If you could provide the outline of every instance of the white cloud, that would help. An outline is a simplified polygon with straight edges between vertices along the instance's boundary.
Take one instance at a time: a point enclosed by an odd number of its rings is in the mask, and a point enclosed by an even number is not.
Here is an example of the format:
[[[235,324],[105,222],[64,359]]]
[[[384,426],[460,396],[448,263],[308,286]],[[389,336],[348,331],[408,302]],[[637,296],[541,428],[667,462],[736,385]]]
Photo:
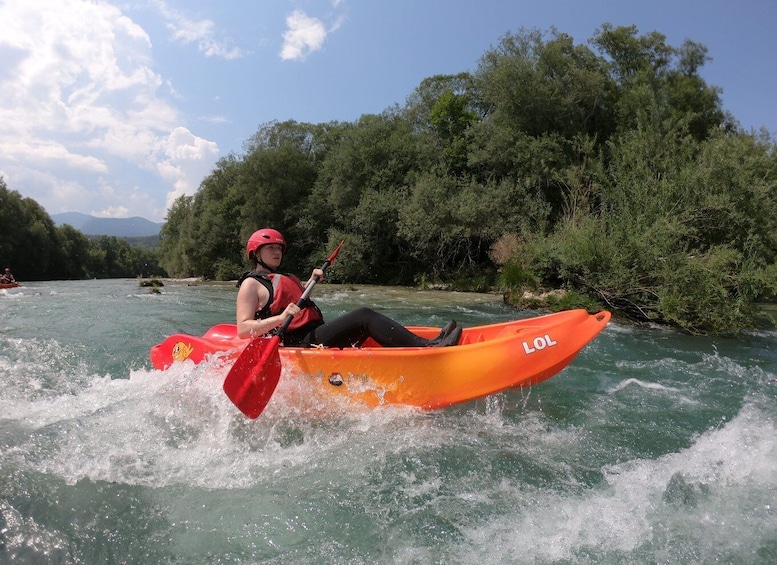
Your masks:
[[[199,118],[202,121],[211,124],[221,124],[228,123],[231,121],[225,116],[216,115],[214,116],[203,116]]]
[[[187,129],[183,127],[177,127],[170,133],[164,151],[168,159],[159,162],[157,167],[160,174],[173,184],[173,190],[167,193],[166,208],[170,207],[179,196],[194,194],[203,178],[208,175],[218,155],[219,150],[216,143],[205,140],[194,135]]]
[[[89,190],[76,180],[64,179],[50,172],[37,168],[33,168],[22,165],[13,165],[6,168],[0,168],[0,175],[4,176],[10,189],[17,190],[15,185],[22,185],[29,188],[23,192],[23,196],[34,200],[45,207],[50,214],[70,211],[74,210],[72,202],[88,202],[93,198]]]
[[[326,27],[319,19],[310,17],[300,10],[295,10],[286,18],[287,30],[283,35],[284,41],[281,52],[281,60],[304,60],[309,53],[320,50],[327,35]]]
[[[167,20],[166,26],[171,32],[173,39],[185,44],[196,43],[200,52],[209,57],[213,56],[223,58],[228,60],[242,57],[242,52],[238,47],[228,47],[229,40],[219,41],[214,38],[214,33],[215,24],[210,20],[205,19],[197,21],[190,19],[178,11],[169,8],[164,0],[157,0],[155,3],[163,17]]]
[[[174,191],[193,192],[218,157],[217,144],[197,137],[183,127],[177,108],[169,102],[173,88],[155,71],[150,38],[147,32],[111,4],[80,0],[5,0],[0,3],[0,19],[3,23],[0,45],[0,165],[9,187],[35,199],[51,213],[80,209],[87,203],[103,215],[129,214],[161,217],[164,212],[161,193],[158,198],[152,192],[166,180]],[[107,179],[113,179],[109,192]]]
[[[133,96],[145,89],[154,92],[160,79],[150,68],[150,40],[144,31],[110,5],[72,0],[37,0],[33,3],[22,0],[7,0],[0,8],[0,18],[4,23],[4,33],[0,35],[0,46],[18,54],[12,61],[4,61],[3,98],[0,116],[4,127],[28,138],[51,132],[77,132],[106,128],[122,118],[116,114],[116,101]]]
[[[57,165],[85,171],[100,172],[107,172],[107,167],[103,161],[92,156],[75,153],[62,144],[49,140],[38,139],[29,141],[0,141],[0,152],[8,161],[19,162],[25,162],[33,160],[51,165]]]
[[[107,218],[124,218],[128,217],[130,212],[129,209],[123,206],[110,206],[106,208],[101,210],[92,210],[89,214],[96,217]]]

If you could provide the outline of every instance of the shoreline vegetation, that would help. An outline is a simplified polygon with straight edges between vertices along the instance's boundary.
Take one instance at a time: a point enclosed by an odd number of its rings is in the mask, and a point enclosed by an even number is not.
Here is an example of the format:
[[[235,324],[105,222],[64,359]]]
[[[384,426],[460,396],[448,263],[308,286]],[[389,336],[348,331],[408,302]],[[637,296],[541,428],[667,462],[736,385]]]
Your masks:
[[[8,190],[0,177],[0,224],[14,226],[0,242],[0,260],[6,261],[20,280],[148,275],[228,281],[246,272],[245,241],[260,227],[272,227],[284,233],[291,250],[283,267],[293,273],[307,272],[343,240],[347,243],[326,276],[330,282],[423,288],[428,284],[449,285],[450,290],[501,291],[508,303],[522,307],[605,309],[628,320],[679,328],[692,334],[734,334],[763,324],[763,306],[777,299],[777,145],[772,131],[745,131],[722,105],[720,88],[706,83],[699,72],[710,59],[706,47],[689,39],[673,47],[660,32],[605,23],[581,43],[561,31],[522,30],[506,34],[481,56],[474,71],[426,78],[399,104],[351,122],[303,123],[293,121],[262,123],[240,152],[221,158],[193,195],[182,195],[170,205],[156,250],[140,252],[113,237],[91,241],[68,225],[57,229],[39,205]]]
[[[521,311],[529,310],[544,313],[552,313],[571,309],[582,308],[593,314],[601,310],[610,310],[614,320],[620,323],[642,326],[656,324],[647,320],[637,320],[605,305],[571,291],[559,288],[539,291],[523,290],[519,291],[494,288],[484,290],[463,287],[455,289],[451,283],[425,283],[414,287],[400,286],[404,289],[440,292],[455,292],[477,294],[487,294],[500,297],[505,304]],[[163,278],[138,279],[141,287],[153,287],[152,292],[159,293],[159,289],[167,284],[177,284],[189,286],[211,285],[216,286],[234,286],[238,280],[210,280],[199,277]],[[777,303],[758,303],[757,324],[751,330],[777,330]],[[343,288],[355,290],[364,285],[321,282],[323,288]],[[674,327],[679,331],[685,331],[684,328]],[[370,285],[378,287],[391,285]]]

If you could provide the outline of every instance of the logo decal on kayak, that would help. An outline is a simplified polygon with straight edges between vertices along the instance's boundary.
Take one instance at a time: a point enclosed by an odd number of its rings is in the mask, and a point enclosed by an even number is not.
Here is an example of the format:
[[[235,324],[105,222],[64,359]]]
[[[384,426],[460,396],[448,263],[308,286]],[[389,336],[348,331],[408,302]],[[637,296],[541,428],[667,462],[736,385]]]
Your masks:
[[[192,353],[194,348],[189,344],[182,342],[177,342],[172,349],[172,356],[173,360],[178,361],[183,361],[187,359]]]
[[[528,344],[530,343],[526,341],[522,342],[523,347],[526,354],[531,354],[544,349],[548,347],[554,346],[558,344],[558,342],[552,339],[548,333],[544,336],[539,336],[533,339],[533,347]]]

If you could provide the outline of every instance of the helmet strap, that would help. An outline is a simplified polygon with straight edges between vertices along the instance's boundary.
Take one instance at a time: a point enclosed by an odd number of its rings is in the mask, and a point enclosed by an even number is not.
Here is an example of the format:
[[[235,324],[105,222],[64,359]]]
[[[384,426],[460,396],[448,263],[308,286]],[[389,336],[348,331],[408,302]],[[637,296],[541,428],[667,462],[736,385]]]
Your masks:
[[[257,256],[257,263],[266,269],[270,272],[274,273],[278,271],[277,270],[270,267],[263,261]]]

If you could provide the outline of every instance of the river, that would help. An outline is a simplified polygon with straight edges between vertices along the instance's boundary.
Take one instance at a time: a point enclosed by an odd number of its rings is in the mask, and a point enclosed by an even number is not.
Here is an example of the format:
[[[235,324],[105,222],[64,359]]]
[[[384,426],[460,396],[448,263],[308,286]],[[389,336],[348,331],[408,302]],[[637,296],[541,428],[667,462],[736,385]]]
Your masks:
[[[172,333],[203,334],[212,324],[234,321],[234,286],[167,282],[156,295],[133,280],[32,282],[0,293],[0,563],[28,564],[435,563],[597,564],[604,563],[723,563],[774,564],[777,552],[777,332],[752,332],[736,338],[694,337],[663,328],[634,327],[613,321],[564,371],[542,384],[431,412],[399,407],[368,409],[346,402],[328,406],[305,393],[303,382],[285,373],[265,412],[257,420],[246,419],[224,395],[220,386],[228,368],[215,361],[196,366],[183,362],[164,372],[152,369],[148,349]],[[498,296],[391,288],[318,285],[313,296],[328,318],[360,305],[372,306],[408,324],[441,325],[453,318],[466,327],[536,315],[507,308]]]

